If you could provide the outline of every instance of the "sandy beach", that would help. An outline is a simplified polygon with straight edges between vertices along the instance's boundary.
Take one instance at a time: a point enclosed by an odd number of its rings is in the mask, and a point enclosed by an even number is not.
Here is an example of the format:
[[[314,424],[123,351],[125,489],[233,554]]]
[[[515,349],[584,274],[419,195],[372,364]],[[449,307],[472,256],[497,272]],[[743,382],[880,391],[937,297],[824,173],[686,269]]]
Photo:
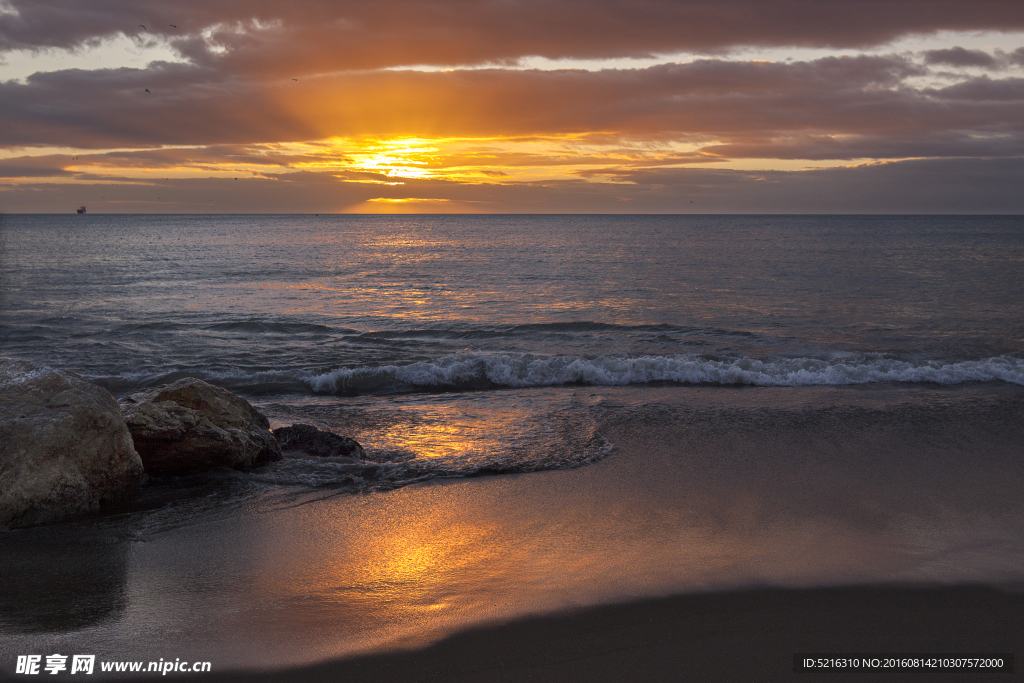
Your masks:
[[[669,388],[604,390],[601,431],[621,446],[606,459],[577,469],[432,481],[366,496],[328,490],[272,495],[239,487],[280,475],[273,470],[233,475],[145,511],[7,533],[0,563],[14,592],[0,601],[8,668],[18,653],[96,653],[99,661],[211,661],[203,680],[518,681],[788,680],[792,676],[833,681],[834,672],[793,673],[794,653],[986,653],[1024,651],[1024,591],[1020,591],[1019,510],[1019,388],[800,390],[678,392]],[[964,672],[875,673],[910,680],[963,680]],[[966,424],[986,425],[985,432],[960,441],[955,433]],[[841,440],[828,432],[836,414],[843,416]],[[929,438],[946,444],[941,452],[926,447]]]

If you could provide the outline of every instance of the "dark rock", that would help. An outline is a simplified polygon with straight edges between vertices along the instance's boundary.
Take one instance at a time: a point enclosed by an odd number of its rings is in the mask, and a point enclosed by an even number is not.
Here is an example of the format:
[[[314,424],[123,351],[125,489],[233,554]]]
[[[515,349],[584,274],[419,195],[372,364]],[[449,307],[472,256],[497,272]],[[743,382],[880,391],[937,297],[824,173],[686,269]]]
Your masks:
[[[56,521],[98,509],[103,504],[131,497],[145,480],[142,461],[136,451],[117,402],[109,392],[74,373],[3,358],[0,362],[0,527],[15,527]]]
[[[194,378],[186,378],[165,386],[145,390],[120,401],[126,421],[147,473],[158,476],[198,473],[219,467],[245,469],[281,458],[281,452],[270,430],[268,420],[248,402],[226,390]]]
[[[361,445],[351,438],[340,436],[328,431],[320,430],[311,425],[303,424],[295,424],[289,427],[282,427],[272,431],[283,451],[295,451],[304,452],[310,455],[324,457],[339,456],[360,459],[366,459],[366,455]]]

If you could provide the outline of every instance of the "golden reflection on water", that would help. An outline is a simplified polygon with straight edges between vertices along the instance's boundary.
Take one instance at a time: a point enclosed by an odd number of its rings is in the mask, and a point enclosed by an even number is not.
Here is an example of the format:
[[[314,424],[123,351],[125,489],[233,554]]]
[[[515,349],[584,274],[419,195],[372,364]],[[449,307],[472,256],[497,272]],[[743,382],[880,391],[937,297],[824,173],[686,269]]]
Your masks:
[[[360,569],[365,573],[366,599],[379,609],[382,600],[397,612],[412,611],[420,612],[441,610],[449,605],[450,588],[456,576],[471,567],[483,565],[495,551],[488,541],[494,530],[487,525],[469,521],[465,522],[441,524],[442,520],[429,512],[404,521],[399,533],[386,538],[363,556]]]
[[[303,522],[278,528],[270,541],[288,554],[285,563],[278,556],[263,568],[257,594],[290,596],[295,619],[307,629],[311,620],[321,624],[323,641],[319,646],[327,652],[361,643],[363,647],[378,641],[396,639],[412,633],[423,634],[448,623],[455,614],[480,609],[480,591],[469,588],[473,581],[487,586],[489,570],[500,554],[509,551],[494,542],[500,531],[494,521],[484,518],[452,519],[452,509],[442,506],[409,508],[401,506],[393,511],[379,510],[377,519],[349,518],[343,510],[319,510],[312,535],[316,542],[295,543],[295,537],[310,533]]]
[[[480,443],[473,443],[478,440],[469,438],[459,426],[448,424],[429,424],[404,425],[399,429],[389,432],[388,437],[398,440],[409,450],[416,453],[417,457],[439,458],[465,455],[479,447]],[[496,447],[500,445],[492,441],[491,445]]]
[[[528,414],[521,406],[497,401],[492,405],[481,405],[476,408],[448,405],[424,406],[406,406],[403,410],[403,419],[388,425],[378,425],[370,432],[357,434],[357,440],[373,449],[407,453],[419,458],[432,459],[486,457],[500,454],[523,446],[523,442],[530,438],[527,422]]]
[[[832,482],[832,468],[776,472],[759,464],[783,462],[793,443],[785,436],[724,437],[719,433],[628,424],[606,432],[621,449],[607,459],[581,469],[462,480],[442,480],[364,496],[335,496],[268,515],[257,596],[287,596],[278,628],[320,633],[319,644],[303,644],[305,657],[312,659],[402,642],[416,646],[470,624],[645,595],[752,585],[812,585],[912,579],[923,563],[888,516],[878,513],[876,499],[885,490],[858,482],[838,495]],[[550,427],[529,417],[528,401],[538,392],[520,392],[513,403],[497,395],[454,402],[392,399],[400,419],[373,427],[395,448],[415,452],[417,458],[472,457],[522,434]],[[763,458],[744,457],[747,449]]]
[[[450,623],[456,614],[488,613],[504,603],[507,580],[511,567],[531,565],[531,544],[510,540],[503,514],[494,514],[495,506],[461,499],[457,490],[444,485],[404,489],[365,497],[340,497],[328,505],[299,506],[295,514],[278,519],[262,547],[268,562],[260,574],[259,594],[288,595],[305,621],[317,620],[342,641],[354,638],[367,645],[379,638],[393,640],[407,632],[422,637]],[[444,405],[403,405],[402,418],[391,424],[376,424],[371,438],[359,438],[367,448],[401,451],[420,459],[486,459],[517,441],[526,426],[524,409],[494,401],[473,407]],[[534,557],[534,572],[552,570]],[[331,651],[330,642],[321,645]]]
[[[825,519],[764,521],[759,504],[740,511],[729,502],[717,522],[699,510],[710,502],[705,499],[667,509],[661,503],[619,499],[596,478],[597,489],[574,491],[590,473],[577,471],[410,487],[361,504],[335,497],[328,505],[303,507],[293,519],[276,519],[272,541],[281,545],[269,557],[258,595],[291,595],[298,625],[307,630],[315,620],[323,638],[321,655],[371,648],[387,642],[421,645],[461,625],[603,601],[613,596],[654,594],[684,586],[697,590],[756,580],[783,583],[857,578],[899,571],[900,559],[880,552],[873,534]]]

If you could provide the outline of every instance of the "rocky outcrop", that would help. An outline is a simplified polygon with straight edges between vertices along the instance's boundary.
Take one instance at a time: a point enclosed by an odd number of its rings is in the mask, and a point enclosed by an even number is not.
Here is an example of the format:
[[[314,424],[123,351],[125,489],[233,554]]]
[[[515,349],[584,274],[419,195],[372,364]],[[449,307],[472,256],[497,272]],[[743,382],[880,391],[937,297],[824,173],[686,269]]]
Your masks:
[[[320,430],[314,426],[305,424],[293,424],[295,425],[274,429],[273,433],[282,451],[299,451],[310,455],[322,457],[334,457],[338,456],[366,460],[366,455],[361,445],[353,439],[335,434],[331,432]]]
[[[77,374],[25,362],[0,359],[0,527],[14,527],[56,521],[98,509],[103,504],[130,497],[145,480],[143,466],[116,401],[108,391],[87,381]]]
[[[270,431],[268,420],[248,402],[226,390],[193,378],[186,378],[165,386],[142,391],[120,401],[133,440],[148,474],[162,476],[197,473],[220,467],[247,469],[282,457],[277,443]]]

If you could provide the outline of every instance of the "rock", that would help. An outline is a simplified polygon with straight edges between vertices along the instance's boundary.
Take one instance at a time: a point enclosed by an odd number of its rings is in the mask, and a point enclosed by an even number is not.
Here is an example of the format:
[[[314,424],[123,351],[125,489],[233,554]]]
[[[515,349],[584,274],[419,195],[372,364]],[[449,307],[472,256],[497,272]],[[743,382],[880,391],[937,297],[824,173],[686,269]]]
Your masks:
[[[243,469],[280,459],[281,454],[276,441],[270,431],[268,420],[248,402],[226,390],[194,378],[185,378],[168,385],[142,391],[120,401],[128,427],[147,473],[153,476],[163,476],[197,473],[220,467]]]
[[[145,480],[144,470],[116,400],[109,392],[76,374],[26,362],[0,359],[0,527],[17,527],[57,521],[98,509],[101,505],[131,497]]]
[[[283,451],[300,451],[311,455],[323,457],[338,456],[366,460],[366,453],[359,443],[350,438],[337,435],[331,432],[320,430],[311,425],[303,424],[295,424],[289,427],[282,427],[272,431]]]

